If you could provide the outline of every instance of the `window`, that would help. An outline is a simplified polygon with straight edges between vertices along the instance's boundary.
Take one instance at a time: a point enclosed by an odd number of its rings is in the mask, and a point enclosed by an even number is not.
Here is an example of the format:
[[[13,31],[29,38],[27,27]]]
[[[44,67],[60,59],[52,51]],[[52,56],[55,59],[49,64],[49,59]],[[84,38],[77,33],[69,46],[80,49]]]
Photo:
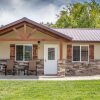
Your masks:
[[[19,61],[23,60],[23,46],[21,45],[17,45],[16,48],[16,60],[20,60]]]
[[[73,46],[73,61],[80,61],[80,46]]]
[[[48,48],[48,60],[55,60],[55,48]]]
[[[81,61],[88,61],[88,46],[81,46]]]
[[[16,45],[16,60],[19,61],[27,61],[32,60],[32,45]]]
[[[73,61],[88,61],[88,46],[73,46]]]

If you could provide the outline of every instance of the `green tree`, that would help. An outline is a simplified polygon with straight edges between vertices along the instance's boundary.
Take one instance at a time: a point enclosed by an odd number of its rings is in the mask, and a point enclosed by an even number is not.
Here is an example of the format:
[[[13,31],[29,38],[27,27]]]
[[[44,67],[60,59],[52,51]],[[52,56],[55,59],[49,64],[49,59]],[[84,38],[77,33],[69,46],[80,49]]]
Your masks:
[[[88,2],[81,3],[77,3],[71,4],[68,6],[67,7],[67,8],[62,10],[58,16],[58,18],[55,24],[53,25],[52,26],[52,27],[61,28],[66,28],[70,27],[74,28],[78,27],[79,28],[100,28],[100,4],[95,1],[96,0],[90,0],[92,1],[88,3]]]

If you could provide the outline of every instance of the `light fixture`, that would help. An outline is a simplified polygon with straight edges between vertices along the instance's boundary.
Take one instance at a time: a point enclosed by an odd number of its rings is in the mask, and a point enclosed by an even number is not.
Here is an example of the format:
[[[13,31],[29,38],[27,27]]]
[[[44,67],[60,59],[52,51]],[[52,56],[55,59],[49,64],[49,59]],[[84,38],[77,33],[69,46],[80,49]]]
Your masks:
[[[38,41],[38,45],[40,45],[40,41]]]
[[[40,41],[38,41],[38,49],[40,49]]]

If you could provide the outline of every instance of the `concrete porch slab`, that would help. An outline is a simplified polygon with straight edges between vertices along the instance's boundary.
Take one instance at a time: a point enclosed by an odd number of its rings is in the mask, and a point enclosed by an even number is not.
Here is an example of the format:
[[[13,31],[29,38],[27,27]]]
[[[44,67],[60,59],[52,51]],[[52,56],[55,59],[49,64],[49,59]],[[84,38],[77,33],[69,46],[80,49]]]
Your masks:
[[[34,75],[25,76],[27,75],[23,76],[24,75],[16,76],[10,75],[4,76],[6,75],[0,75],[0,80],[38,80],[36,81],[40,80],[43,81],[41,80],[46,81],[50,80],[57,81],[69,81],[82,80],[100,80],[100,75],[88,76],[79,76],[65,77],[61,78],[57,76],[32,76]]]

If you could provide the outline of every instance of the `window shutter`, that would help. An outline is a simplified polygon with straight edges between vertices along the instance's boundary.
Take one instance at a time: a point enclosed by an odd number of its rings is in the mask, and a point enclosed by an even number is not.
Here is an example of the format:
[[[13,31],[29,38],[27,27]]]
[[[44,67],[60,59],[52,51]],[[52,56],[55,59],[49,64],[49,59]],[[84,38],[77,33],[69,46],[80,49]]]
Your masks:
[[[33,59],[38,59],[38,45],[34,44],[33,47]]]
[[[11,60],[15,60],[15,44],[10,44],[10,58]]]
[[[67,45],[67,59],[68,61],[72,61],[72,45]]]
[[[90,63],[92,61],[94,61],[94,45],[89,45],[89,59]]]

